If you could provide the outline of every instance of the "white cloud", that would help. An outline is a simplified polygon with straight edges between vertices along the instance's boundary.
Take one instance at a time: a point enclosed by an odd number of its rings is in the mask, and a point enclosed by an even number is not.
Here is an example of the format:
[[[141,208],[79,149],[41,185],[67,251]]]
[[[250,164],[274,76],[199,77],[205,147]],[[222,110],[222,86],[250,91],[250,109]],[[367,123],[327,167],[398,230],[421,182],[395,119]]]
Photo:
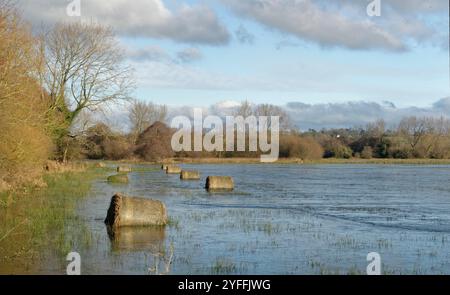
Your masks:
[[[166,38],[181,42],[218,45],[227,44],[230,38],[229,32],[211,9],[203,5],[190,5],[184,4],[178,5],[176,9],[170,10],[162,0],[110,0],[106,1],[98,0],[81,0],[81,21],[93,21],[113,27],[120,35],[157,38]],[[27,19],[36,25],[70,21],[80,21],[79,17],[70,17],[66,15],[66,7],[69,1],[53,0],[17,0]]]
[[[360,0],[345,0],[336,2],[319,0],[259,0],[251,1],[229,0],[220,0],[239,15],[251,19],[268,27],[297,37],[303,40],[311,41],[325,47],[337,46],[352,49],[380,49],[394,51],[403,51],[408,49],[408,41],[412,40],[421,42],[435,38],[439,35],[438,31],[419,17],[424,14],[442,13],[443,7],[449,6],[441,1],[434,0],[426,1],[416,1],[412,4],[408,1],[382,0],[382,17],[370,18],[366,13],[366,7],[369,2]]]

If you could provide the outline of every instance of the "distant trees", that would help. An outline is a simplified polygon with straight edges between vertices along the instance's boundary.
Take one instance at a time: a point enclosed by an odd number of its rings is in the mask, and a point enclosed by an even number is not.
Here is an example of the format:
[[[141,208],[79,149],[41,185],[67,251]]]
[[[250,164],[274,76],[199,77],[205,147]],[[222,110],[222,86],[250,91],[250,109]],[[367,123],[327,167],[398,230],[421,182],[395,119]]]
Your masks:
[[[318,132],[311,132],[305,133],[314,137],[322,146],[325,150],[324,157],[330,157],[347,158],[352,157],[373,158],[398,158],[402,159],[413,158],[450,158],[450,120],[443,118],[424,117],[420,118],[416,117],[407,117],[402,119],[398,125],[391,130],[386,129],[384,121],[378,121],[363,128],[331,130],[325,130]]]
[[[167,115],[167,106],[163,105],[158,105],[151,102],[147,102],[135,99],[133,99],[129,108],[128,115],[131,125],[131,133],[135,142],[139,135],[143,132],[149,127],[157,121],[161,122],[165,122]]]
[[[280,107],[275,105],[269,104],[264,104],[252,105],[248,100],[244,100],[234,114],[236,116],[241,116],[245,118],[252,116],[263,116],[268,117],[275,116],[279,117],[279,121],[280,129],[284,131],[287,131],[293,128],[293,125],[289,116],[286,111],[285,111]],[[268,124],[267,128],[270,129],[271,127],[271,123],[270,118],[267,123]]]
[[[398,127],[398,135],[406,142],[410,149],[407,151],[411,156],[416,157],[424,157],[423,151],[419,150],[419,146],[424,137],[428,130],[426,119],[420,119],[416,117],[409,117],[402,119]]]
[[[249,117],[249,116],[253,115],[253,108],[251,104],[248,100],[246,100],[242,102],[240,106],[237,110],[234,115],[237,116],[241,116],[245,118]]]
[[[443,158],[448,157],[450,153],[449,136],[450,122],[448,119],[440,118],[426,118],[409,117],[403,119],[400,123],[397,131],[398,141],[407,145],[406,146],[399,144],[398,147],[401,151],[409,157],[422,158]]]
[[[101,159],[118,160],[127,158],[133,154],[133,145],[127,137],[119,133],[112,131],[105,123],[98,123],[87,130],[85,138],[83,142],[83,152],[87,158],[94,159]]]

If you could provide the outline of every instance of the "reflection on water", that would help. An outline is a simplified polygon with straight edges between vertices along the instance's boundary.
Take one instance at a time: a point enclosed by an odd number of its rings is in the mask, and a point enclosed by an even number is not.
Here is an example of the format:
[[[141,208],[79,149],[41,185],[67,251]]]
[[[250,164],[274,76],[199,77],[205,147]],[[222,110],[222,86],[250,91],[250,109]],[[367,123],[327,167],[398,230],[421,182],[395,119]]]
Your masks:
[[[181,165],[186,169],[199,171],[203,178],[199,181],[183,182],[176,176],[166,175],[157,166],[141,166],[129,175],[129,185],[112,186],[103,181],[96,182],[90,196],[80,203],[79,214],[92,234],[92,242],[86,247],[74,244],[74,249],[82,255],[84,274],[318,274],[364,274],[367,266],[366,256],[370,252],[379,252],[382,258],[383,274],[450,274],[450,166],[374,165]],[[166,205],[171,222],[165,229],[145,228],[125,228],[109,236],[103,223],[110,199],[116,192],[163,201]],[[229,175],[235,178],[235,191],[216,194],[208,193],[204,188],[207,175]]]
[[[107,232],[111,242],[111,249],[115,252],[126,252],[147,251],[150,253],[161,253],[164,249],[165,231],[165,227],[156,226],[142,227],[121,227],[111,228],[110,226],[106,226]]]

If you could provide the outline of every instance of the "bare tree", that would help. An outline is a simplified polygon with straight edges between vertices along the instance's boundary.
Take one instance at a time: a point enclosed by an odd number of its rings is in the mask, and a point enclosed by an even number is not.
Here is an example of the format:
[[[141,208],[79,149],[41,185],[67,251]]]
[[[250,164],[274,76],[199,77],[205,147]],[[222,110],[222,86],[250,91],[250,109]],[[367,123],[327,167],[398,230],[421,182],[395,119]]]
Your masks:
[[[241,116],[245,118],[246,118],[252,115],[253,113],[253,109],[251,103],[247,100],[246,100],[242,102],[240,107],[238,109],[235,114],[237,116]]]
[[[56,123],[51,128],[57,143],[60,155],[65,155],[68,149],[61,143],[70,133],[70,129],[78,116],[85,110],[94,111],[115,102],[128,99],[134,84],[131,78],[131,69],[123,64],[124,55],[111,29],[95,24],[72,23],[74,24],[58,24],[49,32],[42,37],[41,49],[45,57],[45,62],[41,77],[41,83],[44,87],[49,101],[47,116],[53,119]]]
[[[62,113],[68,129],[79,114],[85,109],[93,111],[109,103],[127,99],[134,85],[131,78],[131,69],[123,64],[124,55],[111,29],[94,24],[87,24],[76,23],[72,24],[57,24],[53,30],[44,36],[42,48],[46,58],[45,71],[42,77],[43,83],[50,97],[50,111],[56,111]]]
[[[386,131],[386,123],[383,119],[379,119],[373,123],[370,123],[366,125],[367,134],[372,137],[382,139]]]
[[[132,125],[132,133],[135,141],[138,136],[154,123],[158,121],[163,123],[166,119],[168,110],[166,105],[158,105],[151,102],[146,102],[135,99],[131,103],[128,115],[130,121]]]
[[[405,118],[401,121],[399,125],[398,130],[400,134],[407,142],[411,150],[412,154],[415,154],[417,148],[420,142],[425,135],[427,131],[426,119],[421,119],[414,117],[409,117]]]
[[[283,130],[288,130],[292,129],[292,124],[289,116],[281,107],[269,104],[261,104],[257,106],[256,107],[255,112],[254,112],[256,116],[264,116],[269,117],[274,116],[278,116],[279,118],[280,129]],[[266,126],[270,129],[271,127],[271,123],[269,119],[268,124],[268,126]]]
[[[450,120],[446,119],[443,117],[437,118],[432,117],[428,118],[424,118],[425,125],[426,129],[426,133],[424,141],[424,145],[426,156],[430,157],[441,157],[447,153],[442,151],[442,146],[448,149],[448,146],[446,146],[446,138],[448,138],[448,133],[450,125]]]

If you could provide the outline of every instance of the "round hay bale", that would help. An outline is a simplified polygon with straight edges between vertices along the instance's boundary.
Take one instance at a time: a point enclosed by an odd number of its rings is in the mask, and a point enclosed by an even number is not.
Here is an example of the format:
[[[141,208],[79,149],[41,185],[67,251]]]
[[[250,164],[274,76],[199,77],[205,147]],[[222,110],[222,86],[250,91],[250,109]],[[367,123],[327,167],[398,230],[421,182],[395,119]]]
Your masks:
[[[219,191],[221,190],[230,191],[234,189],[234,182],[232,177],[226,176],[208,176],[206,180],[206,184],[205,188],[209,191]]]
[[[181,168],[179,166],[173,165],[169,165],[168,167],[167,165],[166,173],[169,174],[180,174],[181,172]]]
[[[180,179],[183,180],[199,180],[200,178],[200,173],[197,171],[191,171],[183,170],[182,172],[181,170]]]
[[[128,176],[125,174],[116,174],[118,175],[113,175],[108,177],[107,180],[110,183],[128,183],[129,181]]]
[[[132,172],[132,169],[130,167],[124,166],[121,166],[117,167],[117,172],[121,173],[124,172],[122,173]]]
[[[162,202],[155,200],[132,197],[127,197],[120,194],[117,194],[112,197],[105,221],[105,223],[113,228],[124,226],[162,226],[167,224],[168,220],[165,206]]]

